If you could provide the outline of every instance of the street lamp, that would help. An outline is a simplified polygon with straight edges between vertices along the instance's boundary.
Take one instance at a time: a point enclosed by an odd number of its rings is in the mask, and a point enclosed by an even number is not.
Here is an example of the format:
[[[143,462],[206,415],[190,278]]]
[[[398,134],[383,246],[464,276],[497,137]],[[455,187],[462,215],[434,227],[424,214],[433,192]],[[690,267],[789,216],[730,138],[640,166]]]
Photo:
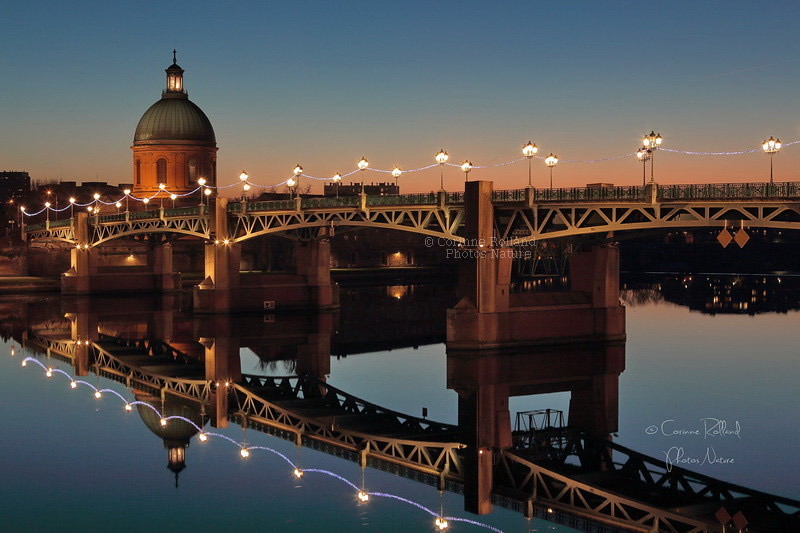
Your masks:
[[[473,164],[469,161],[465,160],[463,164],[461,166],[461,170],[464,172],[465,176],[465,182],[468,181],[468,177],[469,173],[473,168]]]
[[[248,180],[249,177],[247,173],[243,170],[239,176],[240,181],[244,182]]]
[[[126,212],[129,211],[129,197],[131,193],[131,189],[124,189],[123,192],[124,193],[126,202],[125,201]]]
[[[395,166],[391,173],[395,180],[396,188],[398,185],[398,179],[402,173],[402,170],[398,167],[400,166]]]
[[[443,172],[444,164],[448,161],[449,157],[447,153],[442,149],[436,154],[435,158],[436,162],[440,165],[440,189],[444,191],[443,176]]]
[[[772,136],[767,140],[762,141],[762,148],[764,152],[770,156],[770,185],[774,184],[773,183],[773,156],[781,150],[782,144],[780,139],[775,140]]]
[[[76,201],[76,198],[72,197],[69,198],[70,208],[70,218],[74,218],[74,205]]]
[[[359,170],[362,171],[362,184],[361,191],[363,194],[364,190],[364,176],[363,171],[364,171],[368,168],[369,164],[366,158],[362,157],[358,162],[357,165]]]
[[[50,222],[49,221],[49,215],[51,203],[48,201],[44,204],[46,208],[46,221]]]
[[[116,203],[115,201],[115,207],[117,208],[117,212],[118,214],[121,207],[121,202],[117,201]]]
[[[340,173],[336,172],[334,175],[331,179],[332,179],[332,182],[336,184],[336,197],[338,198],[339,194],[339,190],[341,179],[342,179]]]
[[[545,165],[549,168],[550,172],[550,189],[553,190],[553,169],[558,162],[557,156],[552,153],[547,157],[545,159]]]
[[[646,135],[641,139],[644,147],[648,152],[651,165],[651,178],[650,182],[654,184],[654,176],[653,172],[654,166],[654,152],[661,146],[663,139],[661,135],[654,132],[652,129],[651,133]]]
[[[294,167],[293,172],[294,178],[290,178],[290,182],[291,181],[295,182],[289,186],[295,186],[295,191],[299,196],[299,187],[300,177],[303,172],[303,167],[299,163]]]
[[[159,189],[158,196],[159,196],[160,208],[163,208],[163,198],[162,198],[160,193],[165,190],[167,184],[163,183],[159,183],[158,185]]]
[[[173,210],[175,207],[175,202],[178,196],[174,193],[173,192],[170,196],[170,199],[172,200],[172,204]],[[119,207],[119,205],[116,206]]]
[[[636,153],[637,158],[643,163],[643,186],[647,185],[646,184],[646,163],[650,160],[652,152],[645,148],[640,148]]]
[[[206,179],[202,177],[197,180],[200,200],[200,206],[204,205],[203,194],[203,188],[206,183]]]
[[[528,187],[532,187],[532,171],[531,167],[532,159],[538,151],[538,146],[530,141],[522,147],[523,156],[527,158],[528,162]]]

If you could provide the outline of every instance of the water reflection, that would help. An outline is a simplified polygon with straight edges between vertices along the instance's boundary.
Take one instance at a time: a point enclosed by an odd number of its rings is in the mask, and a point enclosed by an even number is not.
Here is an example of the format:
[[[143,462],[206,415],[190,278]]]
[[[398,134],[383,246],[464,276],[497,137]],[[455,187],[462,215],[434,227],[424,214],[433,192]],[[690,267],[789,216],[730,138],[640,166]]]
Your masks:
[[[298,479],[311,472],[335,477],[355,490],[355,497],[400,497],[353,481],[330,470],[309,468],[268,447],[248,445],[246,431],[261,431],[356,462],[364,468],[379,468],[464,496],[467,509],[480,514],[497,505],[585,530],[622,526],[619,519],[596,510],[615,494],[615,509],[667,524],[705,523],[720,509],[745,515],[753,524],[767,515],[762,505],[737,506],[721,496],[731,485],[696,477],[679,469],[669,476],[649,458],[613,442],[619,427],[619,380],[625,369],[625,346],[619,331],[611,327],[591,337],[549,336],[540,345],[501,350],[473,350],[458,345],[447,348],[447,387],[458,394],[458,423],[446,424],[400,413],[336,387],[336,376],[331,376],[331,358],[444,341],[448,326],[441,313],[452,305],[453,292],[426,287],[344,290],[342,313],[310,316],[195,316],[183,311],[179,300],[55,300],[51,305],[11,303],[2,305],[4,332],[40,360],[61,359],[71,366],[70,384],[91,373],[122,384],[131,393],[122,405],[131,405],[167,451],[167,466],[176,476],[186,467],[189,444],[216,437],[229,440],[244,458],[259,450],[281,455]],[[628,302],[660,290],[661,297],[673,299],[670,287],[697,288],[701,295],[761,291],[761,309],[788,305],[784,298],[778,304],[768,296],[782,292],[725,278],[702,284],[667,279],[628,291]],[[508,398],[569,391],[570,399],[568,412],[526,412],[512,421]],[[240,354],[245,347],[274,371],[253,375],[243,372]],[[680,485],[695,486],[707,482],[712,499],[682,492]],[[467,520],[422,506],[441,525]],[[576,324],[584,319],[566,309],[558,320]],[[245,429],[241,437],[229,437],[231,421]],[[755,498],[747,488],[737,487],[739,498]],[[791,500],[781,499],[782,505],[797,505]],[[661,492],[653,486],[665,479]]]

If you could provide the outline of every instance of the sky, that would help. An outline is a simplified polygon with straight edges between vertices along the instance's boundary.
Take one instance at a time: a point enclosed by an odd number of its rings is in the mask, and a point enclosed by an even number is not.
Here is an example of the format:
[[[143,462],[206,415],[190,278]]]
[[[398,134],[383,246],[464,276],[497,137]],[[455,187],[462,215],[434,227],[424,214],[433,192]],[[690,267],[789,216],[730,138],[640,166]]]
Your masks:
[[[160,95],[174,46],[190,98],[208,114],[217,134],[219,185],[231,184],[244,168],[255,184],[270,185],[283,181],[298,162],[311,176],[328,177],[353,170],[363,155],[374,169],[416,168],[432,164],[439,149],[445,148],[454,164],[469,159],[476,165],[494,165],[520,158],[520,149],[529,139],[539,145],[541,157],[554,152],[561,161],[553,171],[555,186],[578,186],[599,181],[621,185],[642,183],[642,166],[634,156],[592,163],[569,163],[631,154],[641,146],[641,136],[655,129],[663,135],[665,149],[717,152],[757,149],[764,138],[774,135],[786,144],[800,138],[800,114],[794,106],[800,75],[796,22],[800,9],[796,2],[495,2],[171,2],[5,2],[0,37],[0,170],[28,170],[34,179],[132,181],[132,136],[140,116]],[[655,155],[655,177],[661,184],[767,180],[770,160],[762,153],[731,156],[697,156],[661,151]],[[469,178],[495,180],[495,189],[523,187],[528,180],[525,160],[508,165],[474,169]],[[403,192],[426,192],[439,188],[439,168],[400,176]],[[776,181],[796,179],[800,144],[785,147],[774,159]],[[445,168],[445,188],[461,189],[464,175],[457,168]],[[534,184],[545,187],[549,176],[542,159],[533,160]],[[387,174],[366,171],[366,182],[386,180]]]

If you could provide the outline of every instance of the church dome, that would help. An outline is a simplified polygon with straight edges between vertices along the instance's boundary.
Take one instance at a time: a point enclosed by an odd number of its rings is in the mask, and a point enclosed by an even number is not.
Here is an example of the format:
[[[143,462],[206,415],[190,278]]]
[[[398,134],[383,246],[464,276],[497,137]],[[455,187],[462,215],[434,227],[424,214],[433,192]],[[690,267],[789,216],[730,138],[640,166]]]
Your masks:
[[[164,141],[189,141],[215,144],[216,142],[214,130],[209,119],[199,107],[188,99],[165,94],[162,99],[153,104],[142,116],[137,126],[133,142]]]

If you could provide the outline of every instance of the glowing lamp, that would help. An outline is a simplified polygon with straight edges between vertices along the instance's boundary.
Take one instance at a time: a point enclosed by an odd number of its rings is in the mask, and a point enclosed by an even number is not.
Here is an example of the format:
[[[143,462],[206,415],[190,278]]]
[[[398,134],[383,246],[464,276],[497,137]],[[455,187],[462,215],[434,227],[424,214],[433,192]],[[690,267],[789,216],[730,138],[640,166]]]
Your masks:
[[[206,182],[206,179],[204,178],[199,178],[197,181],[197,182],[200,186],[204,186]]]
[[[297,181],[293,178],[289,178],[286,183],[289,187],[293,187],[296,185]]]
[[[143,198],[142,201],[144,204],[148,204],[150,200],[149,198]]]
[[[447,520],[441,517],[437,517],[434,522],[435,526],[439,531],[443,531],[449,527],[449,524]]]
[[[44,204],[46,208],[50,208],[51,204],[49,201],[48,202],[44,202],[46,203]]]
[[[369,163],[365,157],[363,157],[358,161],[357,165],[360,171],[361,170],[365,170],[369,167]]]
[[[70,387],[73,389],[75,389],[77,387],[77,383],[75,381],[71,381],[70,383]]]
[[[461,170],[466,173],[470,172],[472,170],[473,166],[473,165],[470,161],[466,160],[461,166]]]
[[[115,203],[115,207],[117,208],[121,208],[122,204],[118,201]]]
[[[27,361],[23,360],[21,364],[22,368],[23,367],[27,366]]]
[[[210,196],[212,194],[212,190],[210,188],[206,188],[204,191],[204,193],[206,196]]]
[[[369,499],[369,494],[362,490],[357,493],[357,497],[360,502],[365,503],[370,500]]]
[[[442,149],[436,154],[435,159],[438,164],[442,165],[448,161],[449,157],[447,153]]]
[[[170,199],[174,201],[175,200],[176,200],[178,196],[176,196],[178,195],[173,193],[173,194],[170,195]],[[119,205],[116,206],[119,207]]]
[[[338,172],[332,177],[332,181],[338,183],[342,179],[340,174]]]
[[[295,468],[293,472],[294,476],[299,479],[301,479],[302,478],[304,474],[303,471],[297,468]]]
[[[206,442],[208,438],[206,434],[204,433],[200,433],[198,437],[201,442]]]
[[[391,170],[391,174],[396,180],[402,174],[402,170],[398,167],[396,165],[392,171]]]
[[[249,175],[243,170],[241,174],[239,175],[239,179],[242,181],[247,181],[249,177]]]
[[[94,200],[99,200],[100,198],[100,194],[98,193],[94,193],[93,196]]]
[[[522,151],[523,155],[528,158],[532,158],[538,151],[537,145],[529,141],[526,145],[523,146]]]
[[[249,183],[245,183],[243,186],[243,190],[248,191],[252,188],[251,187]]]
[[[74,197],[70,197],[69,199],[69,203],[72,204],[73,204],[77,201],[76,200]]]
[[[303,173],[303,167],[299,164],[297,164],[295,168],[293,170],[293,174],[296,176],[298,176]]]
[[[100,399],[102,395],[100,391],[99,390],[95,392],[94,395],[96,399]]]
[[[246,448],[242,447],[240,451],[240,454],[242,458],[248,458],[250,454],[249,450]]]
[[[126,196],[131,194],[131,189],[124,189],[123,192]]]
[[[162,417],[160,420],[160,425],[163,427],[167,425],[167,421],[166,419]]]
[[[558,162],[558,160],[557,156],[551,153],[546,159],[545,157],[545,162],[546,166],[551,167],[555,166]]]
[[[165,190],[166,186],[166,184],[164,183],[159,183],[158,186],[160,190]]]
[[[49,378],[52,377],[52,368],[48,368],[46,372],[46,376]]]
[[[131,405],[126,403],[125,407],[124,408],[126,412],[128,412],[132,411],[132,407]]]

